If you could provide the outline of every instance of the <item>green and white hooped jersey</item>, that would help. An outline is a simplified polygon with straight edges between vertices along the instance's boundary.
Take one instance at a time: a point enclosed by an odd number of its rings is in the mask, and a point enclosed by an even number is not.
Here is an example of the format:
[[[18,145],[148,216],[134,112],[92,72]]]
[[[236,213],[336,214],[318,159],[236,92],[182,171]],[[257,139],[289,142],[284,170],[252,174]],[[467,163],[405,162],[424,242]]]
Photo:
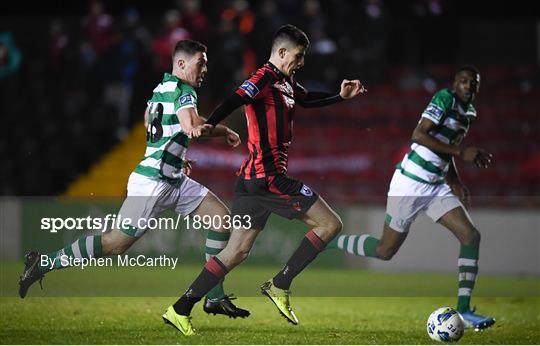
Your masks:
[[[177,115],[178,110],[191,107],[197,108],[197,95],[194,89],[173,75],[165,73],[163,80],[153,91],[153,97],[147,102],[149,113],[147,135],[147,145],[145,154],[143,159],[133,172],[149,177],[164,179],[174,183],[179,181],[183,174],[182,167],[188,147],[189,139],[182,131]]]
[[[430,133],[434,137],[447,144],[459,145],[468,131],[471,124],[476,117],[476,111],[472,104],[468,105],[467,110],[463,108],[454,95],[449,89],[443,89],[436,93],[427,107],[423,112],[422,117],[429,119],[437,125]],[[451,155],[435,152],[417,143],[413,143],[409,151],[397,166],[403,175],[420,182],[432,184],[441,184],[445,182],[445,178],[449,168],[449,165],[452,159]]]

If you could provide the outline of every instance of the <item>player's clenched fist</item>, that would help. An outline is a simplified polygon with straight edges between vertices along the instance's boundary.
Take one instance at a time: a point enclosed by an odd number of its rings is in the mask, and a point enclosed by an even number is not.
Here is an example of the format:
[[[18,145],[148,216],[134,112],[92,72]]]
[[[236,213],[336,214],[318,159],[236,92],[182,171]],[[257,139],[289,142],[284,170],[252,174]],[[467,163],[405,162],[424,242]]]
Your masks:
[[[189,176],[191,174],[193,167],[194,163],[195,165],[196,160],[186,159],[184,159],[182,165],[182,172],[187,176]]]
[[[367,90],[359,80],[350,80],[344,79],[341,84],[340,96],[344,99],[350,99],[359,95],[360,94],[367,92]]]
[[[227,144],[232,147],[237,147],[241,142],[241,140],[239,136],[235,131],[228,129],[226,137],[225,136]]]
[[[482,149],[474,147],[468,147],[460,151],[460,156],[464,161],[469,162],[474,162],[478,167],[483,168],[487,168],[491,165],[492,159],[492,154],[489,153]]]

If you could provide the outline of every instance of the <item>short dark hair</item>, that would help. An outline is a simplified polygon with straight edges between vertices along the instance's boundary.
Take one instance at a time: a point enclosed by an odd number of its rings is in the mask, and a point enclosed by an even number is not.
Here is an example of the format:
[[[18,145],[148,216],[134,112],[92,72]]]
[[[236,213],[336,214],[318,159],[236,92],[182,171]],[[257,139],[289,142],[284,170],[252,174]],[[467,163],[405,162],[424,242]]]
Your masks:
[[[306,48],[308,47],[310,43],[308,38],[304,31],[291,24],[286,25],[282,26],[276,31],[274,35],[272,47],[273,52],[278,44],[284,41],[291,43],[295,46],[302,46]]]
[[[473,65],[464,65],[457,70],[455,74],[457,75],[458,73],[463,72],[465,71],[470,72],[476,76],[480,76],[480,73],[478,69]]]
[[[197,41],[193,40],[180,40],[182,41],[178,41],[174,49],[172,54],[173,58],[179,53],[184,53],[190,56],[194,55],[195,53],[200,52],[204,53],[207,52],[207,47],[203,44]]]

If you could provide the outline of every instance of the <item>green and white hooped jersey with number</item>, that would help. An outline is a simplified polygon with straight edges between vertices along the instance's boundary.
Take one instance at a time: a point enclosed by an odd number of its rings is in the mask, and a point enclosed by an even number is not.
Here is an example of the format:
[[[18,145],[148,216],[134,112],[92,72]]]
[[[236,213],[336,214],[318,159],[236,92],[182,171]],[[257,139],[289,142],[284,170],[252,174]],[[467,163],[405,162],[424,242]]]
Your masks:
[[[436,93],[427,107],[421,116],[430,120],[437,125],[430,133],[434,137],[447,144],[459,145],[468,131],[471,124],[476,117],[476,111],[472,104],[468,105],[467,109],[463,109],[453,92],[448,89],[443,89]],[[452,159],[451,155],[435,152],[422,145],[413,142],[409,151],[400,163],[396,167],[404,175],[414,180],[425,183],[432,184],[441,184],[445,182],[445,178],[449,168],[449,165]]]
[[[188,147],[189,139],[182,131],[177,115],[178,110],[191,107],[197,109],[197,95],[194,89],[173,75],[165,73],[163,80],[153,91],[153,96],[148,102],[149,117],[148,119],[146,152],[143,159],[135,169],[134,172],[148,177],[164,179],[174,183],[179,181],[183,174],[182,167]]]

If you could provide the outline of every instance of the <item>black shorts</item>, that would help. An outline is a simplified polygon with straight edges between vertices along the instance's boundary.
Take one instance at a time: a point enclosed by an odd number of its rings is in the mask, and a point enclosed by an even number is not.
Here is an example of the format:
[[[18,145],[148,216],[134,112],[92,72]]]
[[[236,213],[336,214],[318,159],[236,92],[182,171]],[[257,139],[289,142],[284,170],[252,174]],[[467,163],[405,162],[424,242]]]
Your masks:
[[[235,195],[233,200],[231,214],[242,222],[242,227],[262,230],[266,223],[270,213],[274,213],[283,217],[290,219],[296,218],[301,215],[306,213],[309,208],[313,205],[318,198],[318,194],[302,182],[291,178],[284,174],[246,180],[241,176],[237,178],[235,186]]]

